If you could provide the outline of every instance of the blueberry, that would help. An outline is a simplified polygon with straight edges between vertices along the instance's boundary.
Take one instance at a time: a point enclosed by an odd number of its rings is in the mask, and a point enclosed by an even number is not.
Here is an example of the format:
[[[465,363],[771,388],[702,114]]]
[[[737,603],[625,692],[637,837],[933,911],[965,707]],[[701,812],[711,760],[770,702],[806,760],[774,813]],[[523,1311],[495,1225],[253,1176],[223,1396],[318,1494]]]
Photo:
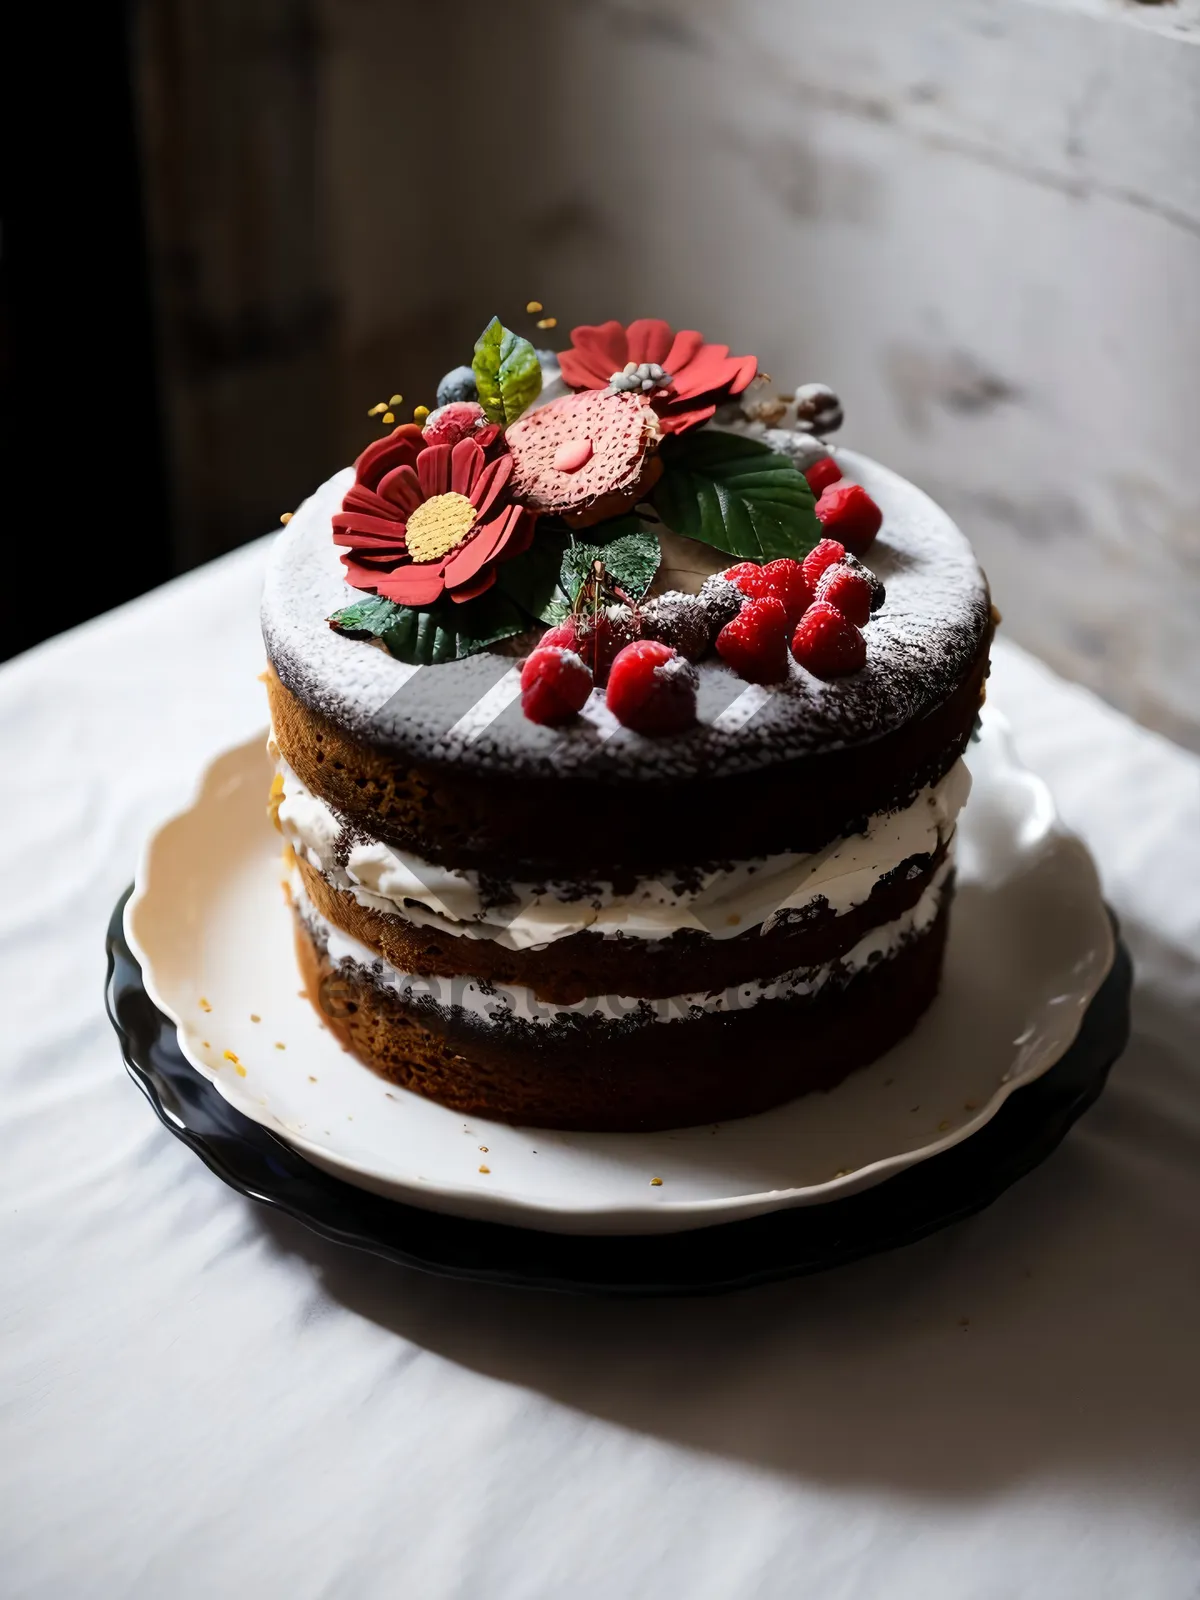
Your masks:
[[[444,375],[437,386],[436,399],[438,408],[453,402],[475,401],[479,398],[474,374],[470,366],[458,366]]]

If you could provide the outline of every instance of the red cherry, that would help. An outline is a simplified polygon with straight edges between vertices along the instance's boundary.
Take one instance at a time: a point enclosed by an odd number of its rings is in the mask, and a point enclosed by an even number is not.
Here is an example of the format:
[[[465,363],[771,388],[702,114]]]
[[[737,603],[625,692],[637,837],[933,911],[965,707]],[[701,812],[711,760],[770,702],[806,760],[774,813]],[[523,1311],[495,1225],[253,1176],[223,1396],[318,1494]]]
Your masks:
[[[861,628],[868,622],[871,614],[873,593],[871,584],[864,575],[841,563],[835,563],[823,573],[817,585],[816,599],[833,605],[850,621]]]
[[[796,660],[812,674],[824,680],[858,672],[866,663],[866,645],[862,633],[841,611],[826,601],[817,601],[807,611],[794,632],[791,648]]]
[[[839,467],[831,456],[826,456],[805,470],[804,475],[814,494],[819,497],[824,489],[839,481],[842,475]]]
[[[561,622],[547,630],[541,638],[537,647],[539,649],[554,647],[575,651],[577,647],[574,619],[569,616]]]
[[[737,616],[718,633],[715,643],[717,652],[745,680],[756,683],[778,683],[787,677],[788,615],[784,605],[778,598],[769,596],[747,601]]]
[[[524,715],[531,721],[548,726],[557,726],[572,719],[587,701],[593,686],[592,674],[577,654],[560,646],[547,646],[543,644],[528,657],[521,671],[521,698]]]
[[[642,640],[627,645],[617,654],[609,673],[605,703],[621,723],[642,734],[655,736],[681,732],[695,723],[698,675],[694,666],[674,649],[656,641]]]
[[[882,524],[882,512],[866,490],[856,484],[841,483],[825,489],[816,503],[816,515],[828,532],[837,536],[852,553],[862,556],[872,543]]]
[[[611,615],[604,610],[594,614],[583,612],[573,618],[576,642],[574,647],[591,670],[597,684],[602,686],[607,682],[610,669],[619,651],[626,645],[638,637],[639,629],[637,621],[631,613],[621,609]]]

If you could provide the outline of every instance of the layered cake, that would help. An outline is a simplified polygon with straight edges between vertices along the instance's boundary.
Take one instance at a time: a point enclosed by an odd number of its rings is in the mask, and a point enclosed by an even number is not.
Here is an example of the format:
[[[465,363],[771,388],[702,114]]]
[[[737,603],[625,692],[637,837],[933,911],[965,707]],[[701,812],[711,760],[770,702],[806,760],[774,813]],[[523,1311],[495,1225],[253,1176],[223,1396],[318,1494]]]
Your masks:
[[[753,359],[656,320],[576,328],[556,355],[492,320],[467,365],[446,373],[434,409],[401,423],[381,405],[385,431],[291,518],[273,553],[262,607],[276,773],[270,805],[285,838],[304,991],[363,1067],[460,1112],[522,1124],[593,1130],[654,1129],[741,1117],[835,1084],[909,1033],[937,992],[954,888],[954,824],[970,788],[962,758],[983,696],[993,621],[986,584],[964,536],[928,497],[889,470],[827,442],[842,420],[838,397],[819,383],[778,394]]]

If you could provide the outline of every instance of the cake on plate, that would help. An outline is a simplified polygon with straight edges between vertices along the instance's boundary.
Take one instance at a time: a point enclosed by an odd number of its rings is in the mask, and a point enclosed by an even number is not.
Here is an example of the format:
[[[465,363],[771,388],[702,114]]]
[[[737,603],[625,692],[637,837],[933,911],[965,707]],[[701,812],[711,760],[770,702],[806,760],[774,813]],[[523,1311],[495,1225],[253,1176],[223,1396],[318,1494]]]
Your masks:
[[[983,696],[994,619],[985,580],[962,533],[922,492],[882,466],[828,444],[843,418],[837,395],[820,383],[776,394],[754,359],[654,319],[574,328],[562,353],[543,352],[493,318],[467,365],[446,373],[435,406],[387,430],[295,513],[274,547],[262,605],[276,772],[270,806],[285,839],[304,990],[363,1066],[462,1113],[537,1126],[599,1130],[660,1129],[744,1116],[837,1083],[910,1032],[937,992],[954,888],[954,824],[970,787],[962,760]]]

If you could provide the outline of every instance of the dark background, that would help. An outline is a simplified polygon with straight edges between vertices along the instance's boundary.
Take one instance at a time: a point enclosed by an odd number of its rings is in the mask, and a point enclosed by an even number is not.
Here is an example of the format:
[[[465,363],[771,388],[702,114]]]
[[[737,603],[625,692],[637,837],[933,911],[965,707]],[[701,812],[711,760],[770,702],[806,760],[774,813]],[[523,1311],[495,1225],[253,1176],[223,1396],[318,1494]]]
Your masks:
[[[4,157],[0,267],[0,376],[5,482],[10,485],[0,650],[7,656],[126,599],[170,575],[174,565],[150,303],[143,192],[133,109],[129,20],[123,7],[102,4],[74,9],[71,18],[29,15],[20,47],[9,33],[4,52]]]
[[[444,217],[461,206],[420,149],[445,114],[446,28],[417,4],[322,6],[315,0],[100,0],[91,6],[26,14],[20,44],[6,50],[0,328],[3,446],[11,486],[0,654],[7,657],[278,526],[280,517],[381,430],[366,409],[404,385],[406,407],[429,402],[450,350],[460,360],[493,310],[518,311],[515,297],[494,305],[487,266],[449,262]],[[362,226],[364,253],[379,255],[388,314],[361,329],[347,313],[330,258]],[[325,99],[347,55],[351,74],[374,74],[368,95],[349,89],[360,148],[346,157],[331,148]],[[498,11],[468,3],[478,23],[453,34],[464,39],[504,22]]]

